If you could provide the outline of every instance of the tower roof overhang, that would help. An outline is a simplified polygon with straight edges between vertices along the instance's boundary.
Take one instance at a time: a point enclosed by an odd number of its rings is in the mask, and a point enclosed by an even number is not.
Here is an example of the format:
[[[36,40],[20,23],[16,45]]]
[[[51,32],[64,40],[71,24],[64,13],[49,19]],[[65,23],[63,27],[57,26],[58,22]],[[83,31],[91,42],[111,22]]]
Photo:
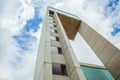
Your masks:
[[[78,31],[78,29],[81,23],[81,20],[75,15],[62,11],[58,9],[56,9],[52,7],[47,7],[50,9],[48,10],[55,11],[57,13],[60,20],[67,35],[70,40],[74,40],[75,37]]]
[[[67,35],[69,39],[74,40],[75,37],[78,31],[78,29],[80,25],[81,21],[67,16],[63,15],[59,13],[58,14],[59,18],[62,24]]]

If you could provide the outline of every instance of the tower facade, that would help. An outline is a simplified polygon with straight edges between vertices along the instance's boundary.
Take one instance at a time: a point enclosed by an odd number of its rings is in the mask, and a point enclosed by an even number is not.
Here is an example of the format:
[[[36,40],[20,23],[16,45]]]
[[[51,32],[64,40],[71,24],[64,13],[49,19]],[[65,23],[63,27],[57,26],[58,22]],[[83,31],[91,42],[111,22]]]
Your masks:
[[[115,80],[113,79],[115,78],[116,80],[120,80],[120,63],[119,65],[120,59],[120,50],[115,47],[109,42],[85,23],[78,18],[77,16],[61,11],[51,7],[48,7],[47,10],[44,20],[42,29],[41,34],[41,36],[39,44],[38,53],[36,63],[34,76],[34,80],[93,80],[88,76],[88,72],[86,72],[86,70],[90,70],[94,71],[94,69],[95,69],[97,73],[98,70],[98,75],[99,75],[103,75],[102,73],[100,74],[99,74],[100,70],[103,70],[104,75],[104,76],[104,80]],[[69,44],[69,39],[73,41],[75,37],[77,32],[81,33],[80,34],[103,63],[105,66],[104,68],[100,66],[97,66],[83,63],[79,63],[77,59],[70,43]],[[99,80],[99,79],[96,78],[102,77],[100,80],[103,79],[103,77],[103,76],[98,76],[100,77],[95,76],[97,77],[92,79],[95,80]],[[110,73],[105,71],[109,70],[111,74],[109,74]],[[115,77],[114,78],[111,75],[112,74]],[[96,69],[94,68],[97,68],[97,71]],[[94,72],[93,76],[95,74]]]

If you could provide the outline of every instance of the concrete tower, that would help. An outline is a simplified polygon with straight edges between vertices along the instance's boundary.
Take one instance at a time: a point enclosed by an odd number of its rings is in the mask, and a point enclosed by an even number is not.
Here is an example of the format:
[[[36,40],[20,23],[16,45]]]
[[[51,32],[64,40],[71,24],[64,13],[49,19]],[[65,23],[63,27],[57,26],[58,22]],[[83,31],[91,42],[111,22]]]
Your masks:
[[[120,50],[118,49],[105,39],[99,34],[84,22],[81,20],[76,16],[51,7],[48,7],[47,10],[44,20],[42,29],[41,36],[39,44],[38,52],[35,69],[34,80],[115,80],[120,80]],[[105,66],[106,67],[101,66],[83,63],[78,62],[78,61],[72,48],[71,45],[68,40],[74,40],[75,37],[77,32],[81,33],[80,34],[103,63]],[[110,72],[110,73],[108,72],[109,70]],[[112,77],[111,75],[112,73]]]

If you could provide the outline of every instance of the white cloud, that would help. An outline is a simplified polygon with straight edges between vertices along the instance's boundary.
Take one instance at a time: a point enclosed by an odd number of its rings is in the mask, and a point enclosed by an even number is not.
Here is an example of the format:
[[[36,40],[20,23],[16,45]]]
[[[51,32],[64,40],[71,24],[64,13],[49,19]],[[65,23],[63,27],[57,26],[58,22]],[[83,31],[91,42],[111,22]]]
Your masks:
[[[18,28],[16,26],[17,21],[16,23],[17,19],[17,15],[15,14],[18,14],[19,10],[18,9],[20,6],[20,2],[15,0],[13,0],[14,2],[14,3],[8,0],[2,0],[3,3],[0,3],[1,4],[3,5],[1,6],[0,7],[3,9],[0,9],[1,10],[2,10],[0,13],[0,21],[1,25],[0,23],[0,28],[4,28],[8,29],[12,31],[14,31],[13,27],[14,28]],[[8,28],[8,26],[9,26],[9,27]]]
[[[34,7],[35,7],[39,8],[40,14],[39,14],[41,18],[42,16],[42,19],[45,15],[46,10],[48,6],[50,6],[54,7],[56,4],[57,3],[61,2],[61,0],[51,0],[53,1],[49,0],[33,0],[32,2]]]
[[[37,47],[34,46],[38,46],[38,41],[33,44],[33,46],[35,49],[31,52],[26,52],[22,57],[22,61],[17,65],[21,67],[16,70],[11,66],[9,62],[12,60],[14,60],[14,55],[19,55],[18,50],[19,48],[13,45],[15,44],[15,43],[11,37],[14,34],[19,33],[19,30],[23,28],[26,23],[26,21],[32,18],[33,18],[34,12],[35,12],[34,7],[38,7],[40,9],[40,13],[39,16],[43,18],[43,17],[45,14],[46,8],[48,5],[51,6],[61,9],[70,13],[74,14],[78,16],[96,30],[108,39],[114,44],[118,47],[120,48],[120,34],[117,34],[115,37],[111,36],[110,32],[113,30],[111,27],[112,24],[117,21],[119,16],[114,15],[117,12],[119,12],[119,5],[117,8],[115,13],[110,15],[113,15],[111,16],[107,18],[106,19],[103,15],[104,11],[104,6],[107,4],[108,0],[96,0],[98,1],[93,0],[89,1],[90,0],[67,0],[63,1],[59,0],[55,1],[56,0],[50,1],[52,0],[11,0],[13,1],[7,0],[1,0],[0,3],[0,44],[0,73],[3,73],[0,75],[0,79],[4,80],[32,80],[34,67],[36,55]],[[38,30],[38,32],[34,34],[32,32],[31,35],[38,36],[37,39],[39,40],[40,33]],[[80,60],[82,59],[83,61],[89,58],[85,55],[81,55],[83,56]],[[95,55],[91,55],[89,56],[93,56]],[[98,60],[98,64],[100,64],[99,62]],[[41,22],[40,27],[42,24]],[[79,54],[78,54],[78,55],[82,56]],[[32,54],[27,54],[30,53]],[[77,45],[76,47],[78,47]],[[84,57],[86,58],[83,58]],[[6,76],[8,77],[5,77]]]
[[[119,11],[120,7],[118,5],[116,10],[117,11],[113,13],[108,17],[106,18],[104,14],[105,12],[105,7],[108,3],[108,0],[89,0],[91,1],[87,0],[68,0],[61,2],[57,3],[55,7],[59,9],[63,10],[76,15],[79,17],[80,17],[80,19],[84,21],[88,24],[95,30],[102,35],[113,44],[119,48],[120,50],[120,33],[113,37],[111,34],[111,33],[113,30],[112,26],[118,19],[119,21],[119,14],[115,14],[118,13],[119,13]],[[88,54],[86,54],[82,55],[82,56],[81,58],[81,54],[80,55],[78,50],[82,50],[80,49],[80,45],[76,44],[75,46],[75,42],[71,44],[76,48],[74,48],[77,56],[79,56],[78,59],[80,61],[97,64],[101,65],[101,64],[92,53],[91,51],[91,55],[90,53],[89,56],[91,56],[89,59],[88,55]],[[99,62],[94,62],[94,60],[96,60]],[[85,61],[88,59],[90,61]],[[77,41],[76,42],[77,44]]]
[[[20,8],[19,20],[18,21],[22,28],[26,23],[26,21],[33,18],[35,11],[33,6],[32,5],[31,1],[29,2],[27,2],[23,1]],[[28,3],[29,3],[29,4],[28,5]]]
[[[1,65],[0,66],[0,71],[1,75],[0,76],[0,80],[15,80],[13,74],[11,74],[11,72],[8,67],[7,65],[3,64]],[[4,65],[4,66],[3,67],[3,65]]]
[[[116,6],[116,10],[107,18],[106,19],[104,15],[105,11],[105,6],[108,4],[109,0],[95,0],[97,1],[93,0],[89,1],[90,0],[68,0],[61,2],[57,3],[55,7],[62,10],[66,11],[70,13],[75,14],[79,17],[80,17],[80,19],[84,21],[88,24],[94,29],[102,35],[113,44],[119,48],[120,48],[120,42],[119,42],[120,40],[118,35],[114,37],[112,37],[111,32],[114,29],[111,27],[115,22],[119,21],[119,11],[120,7],[118,6],[120,6],[119,1],[117,8]]]
[[[84,0],[74,0],[70,1],[72,0],[69,0],[56,4],[56,7],[63,10],[76,15],[82,19],[83,20],[90,25],[92,25],[93,28],[93,25],[97,28],[96,24],[97,26],[100,20],[101,21],[103,18],[103,8],[104,6],[99,3],[102,1],[98,1],[90,0],[92,1]],[[106,1],[103,1],[103,5],[104,3]]]
[[[34,72],[35,61],[36,59],[36,54],[33,54],[37,52],[36,51],[34,52],[29,51],[30,54],[26,53],[27,54],[23,56],[22,64],[19,64],[23,67],[21,67],[18,69],[17,69],[13,67],[11,67],[12,71],[12,73],[15,79],[13,80],[24,80],[29,79],[27,80],[32,80]]]
[[[19,51],[19,47],[16,47],[15,45],[15,41],[12,37],[14,34],[19,33],[20,29],[22,29],[24,26],[26,22],[26,20],[33,18],[34,13],[34,9],[32,5],[30,0],[11,0],[13,1],[7,0],[1,0],[0,3],[0,35],[0,80],[32,80],[33,76],[34,66],[37,48],[34,48],[35,49],[33,51],[29,52],[23,53],[25,55],[20,55],[21,53],[17,51]],[[17,66],[11,64],[11,61],[15,61],[16,63],[16,59],[15,56],[18,55],[22,58],[21,62],[18,62],[17,65],[18,68],[14,68]],[[33,47],[34,47],[37,45],[36,41],[33,45]],[[20,15],[20,19],[19,17]]]
[[[0,36],[0,54],[1,52],[0,57],[0,63],[3,63],[3,62],[7,63],[9,60],[11,56],[12,58],[12,54],[13,55],[17,52],[17,48],[14,46],[14,42],[12,38],[11,37],[12,33],[8,30],[0,28],[1,35]],[[0,64],[1,65],[3,64]],[[1,68],[0,67],[0,69],[1,69]]]

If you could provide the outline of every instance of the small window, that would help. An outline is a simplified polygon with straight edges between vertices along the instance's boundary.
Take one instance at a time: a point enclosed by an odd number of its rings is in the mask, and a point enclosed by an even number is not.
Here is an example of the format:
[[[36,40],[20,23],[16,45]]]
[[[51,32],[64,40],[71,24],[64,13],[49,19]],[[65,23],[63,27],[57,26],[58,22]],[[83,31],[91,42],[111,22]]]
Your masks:
[[[52,73],[57,75],[61,75],[68,76],[66,68],[66,65],[62,64],[54,63],[52,63]]]
[[[55,30],[55,33],[57,33],[57,30]]]
[[[56,25],[53,26],[56,27]]]
[[[50,10],[49,11],[49,15],[54,15],[54,12]]]
[[[61,54],[62,54],[62,49],[58,47],[58,53]]]
[[[57,54],[62,54],[62,49],[60,47],[52,46],[51,47],[51,52]]]
[[[59,41],[59,37],[56,37],[56,41]]]

